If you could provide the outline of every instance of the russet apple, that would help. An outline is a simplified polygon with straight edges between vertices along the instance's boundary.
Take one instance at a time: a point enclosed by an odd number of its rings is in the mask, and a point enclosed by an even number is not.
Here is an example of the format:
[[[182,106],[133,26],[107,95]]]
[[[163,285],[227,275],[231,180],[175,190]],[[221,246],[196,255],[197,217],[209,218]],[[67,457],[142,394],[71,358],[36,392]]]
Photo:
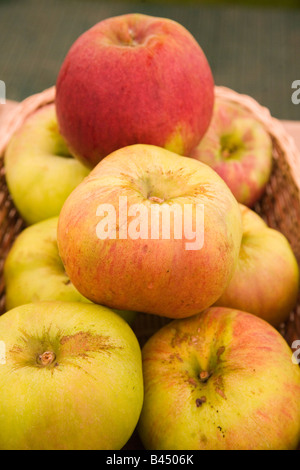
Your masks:
[[[93,169],[88,177],[74,190],[65,203],[59,217],[57,241],[62,262],[71,281],[81,294],[94,302],[118,309],[143,312],[173,318],[190,316],[211,305],[221,296],[234,272],[239,254],[242,233],[241,216],[238,203],[222,179],[208,166],[192,158],[181,156],[160,147],[143,144],[137,144],[117,150],[105,158]]]
[[[265,321],[251,314],[236,310],[219,307],[212,307],[197,315],[186,319],[174,320],[154,334],[142,348],[143,370],[145,395],[143,407],[138,426],[139,435],[146,449],[155,450],[294,450],[300,442],[300,368],[292,362],[292,350],[278,331]]]
[[[71,282],[66,273],[58,252],[57,239],[57,232],[58,216],[32,225],[24,229],[18,236],[14,242],[9,252],[4,264],[5,300],[6,311],[21,305],[41,301],[68,301],[89,303],[90,301],[81,295]],[[136,312],[113,310],[131,324],[136,316]]]
[[[242,216],[243,234],[239,258],[236,270],[228,286],[215,304],[216,305],[244,310],[260,317],[277,327],[288,318],[289,314],[296,305],[299,292],[299,267],[291,246],[285,236],[280,232],[269,227],[259,215],[244,205],[240,205]]]
[[[216,95],[215,99],[213,116],[209,128],[204,137],[191,153],[191,156],[211,166],[225,181],[238,201],[243,204],[252,207],[261,197],[269,180],[272,168],[272,143],[271,138],[261,123],[239,104],[231,102]]]
[[[72,46],[64,60],[57,78],[56,89],[56,106],[60,132],[65,138],[73,154],[93,167],[104,157],[119,148],[138,143],[152,144],[163,147],[180,154],[186,155],[198,144],[208,127],[212,116],[214,97],[214,82],[209,64],[200,46],[190,32],[180,24],[170,19],[134,13],[117,16],[103,20],[81,35]]]
[[[0,366],[0,450],[117,450],[122,448],[130,438],[138,421],[143,401],[143,383],[140,346],[134,333],[125,321],[109,309],[96,305],[79,302],[40,302],[20,306],[7,312],[0,317],[0,339],[2,347],[2,360]]]
[[[66,198],[72,191],[88,174],[90,170],[70,154],[63,139],[58,130],[55,108],[55,104],[49,104],[37,110],[27,118],[21,127],[13,136],[6,149],[4,159],[6,180],[10,193],[19,212],[28,225],[59,215],[60,210]]]

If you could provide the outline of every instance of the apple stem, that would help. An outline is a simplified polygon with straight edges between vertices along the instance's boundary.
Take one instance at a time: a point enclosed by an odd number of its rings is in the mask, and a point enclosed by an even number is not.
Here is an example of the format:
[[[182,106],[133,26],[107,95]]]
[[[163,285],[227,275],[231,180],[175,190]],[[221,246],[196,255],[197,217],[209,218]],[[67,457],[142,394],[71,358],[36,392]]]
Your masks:
[[[200,380],[202,383],[206,383],[210,377],[211,377],[212,373],[210,373],[207,371],[201,371],[199,375]]]
[[[52,351],[45,351],[44,353],[38,356],[37,360],[40,365],[45,366],[52,364],[55,361],[56,357],[55,353]]]
[[[162,203],[164,202],[164,199],[160,198],[161,197],[152,196],[148,198],[150,199],[149,200],[153,202]]]

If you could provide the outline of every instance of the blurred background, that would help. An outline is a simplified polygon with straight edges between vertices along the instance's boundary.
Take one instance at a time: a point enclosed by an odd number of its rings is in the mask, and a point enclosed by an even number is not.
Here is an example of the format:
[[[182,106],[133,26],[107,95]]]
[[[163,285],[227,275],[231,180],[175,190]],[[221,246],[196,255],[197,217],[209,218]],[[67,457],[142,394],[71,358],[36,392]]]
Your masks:
[[[300,0],[205,0],[142,0],[138,1],[120,0],[0,0],[0,79],[6,83],[6,98],[10,100],[22,100],[30,95],[41,91],[55,84],[59,69],[68,50],[78,36],[99,21],[108,17],[126,13],[137,12],[157,16],[168,17],[181,23],[194,35],[204,51],[212,68],[216,84],[229,87],[239,92],[250,95],[263,105],[269,108],[275,118],[290,120],[300,120],[300,105],[292,104],[292,83],[296,80],[300,80]]]

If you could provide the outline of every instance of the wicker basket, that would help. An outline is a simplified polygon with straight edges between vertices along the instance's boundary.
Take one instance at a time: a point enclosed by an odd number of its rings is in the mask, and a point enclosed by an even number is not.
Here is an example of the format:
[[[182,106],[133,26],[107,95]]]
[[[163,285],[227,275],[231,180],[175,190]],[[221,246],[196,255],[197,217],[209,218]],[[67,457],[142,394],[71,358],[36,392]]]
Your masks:
[[[268,109],[261,106],[253,99],[246,95],[242,95],[224,87],[216,87],[215,92],[218,97],[237,103],[243,106],[262,123],[271,136],[273,143],[273,171],[264,195],[254,209],[263,217],[270,227],[280,230],[290,242],[296,257],[300,266],[300,156],[293,139],[289,136],[280,121],[272,117]],[[7,188],[3,163],[3,158],[0,158],[0,275],[0,314],[5,313],[5,287],[3,277],[3,265],[8,252],[15,238],[25,225],[14,205]],[[52,87],[41,93],[31,96],[16,106],[0,129],[0,156],[2,156],[11,137],[29,115],[38,108],[55,101],[55,88]],[[142,346],[149,336],[169,320],[151,315],[139,314],[134,325],[134,329]],[[280,327],[280,331],[290,346],[295,339],[300,339],[300,295],[298,304],[286,323]]]

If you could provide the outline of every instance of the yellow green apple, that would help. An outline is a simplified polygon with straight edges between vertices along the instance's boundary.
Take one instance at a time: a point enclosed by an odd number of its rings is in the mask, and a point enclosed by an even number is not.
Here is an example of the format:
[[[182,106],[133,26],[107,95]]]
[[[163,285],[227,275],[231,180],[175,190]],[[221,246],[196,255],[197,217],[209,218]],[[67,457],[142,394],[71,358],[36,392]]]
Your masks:
[[[137,144],[117,150],[105,158],[92,170],[90,174],[69,196],[60,213],[58,227],[58,244],[60,256],[69,278],[82,295],[94,302],[118,309],[143,312],[173,318],[190,316],[211,305],[217,300],[226,288],[235,269],[239,253],[242,234],[241,216],[238,203],[225,183],[210,167],[194,159],[176,154],[160,147],[144,144]]]
[[[300,370],[298,365],[292,363],[292,350],[278,331],[267,322],[249,313],[222,307],[212,307],[197,315],[186,319],[173,320],[153,335],[142,348],[144,386],[144,402],[138,426],[139,435],[146,449],[151,450],[296,450],[300,440]]]
[[[134,333],[125,321],[109,309],[87,302],[38,302],[17,307],[0,316],[0,338],[2,349],[0,369],[0,450],[117,450],[122,448],[130,438],[138,421],[143,401],[143,383],[140,346]]]
[[[58,300],[63,301],[84,302],[88,303],[91,302],[80,294],[80,293],[74,286],[66,273],[58,252],[57,239],[57,232],[58,216],[32,225],[26,228],[19,234],[7,256],[4,266],[5,296],[6,304],[6,311],[24,304],[39,301],[51,301]],[[131,324],[136,316],[136,312],[114,310]]]
[[[264,126],[240,104],[216,96],[214,106],[213,116],[209,128],[204,137],[191,153],[191,156],[211,166],[225,181],[238,201],[251,208],[261,197],[269,180],[272,168],[272,140]]]
[[[208,61],[202,49],[194,37],[184,26],[173,20],[136,13],[131,13],[104,19],[82,34],[72,45],[63,62],[57,78],[56,87],[56,106],[60,132],[65,138],[72,153],[91,167],[95,166],[101,159],[119,148],[138,143],[154,144],[184,155],[188,154],[199,142],[208,128],[213,111],[214,93],[214,81]]]
[[[67,148],[64,140],[59,133],[54,103],[39,108],[28,117],[17,132],[13,136],[6,149],[4,158],[6,181],[15,205],[23,218],[28,225],[59,215],[60,210],[67,197],[89,172],[88,168],[72,156]]]
[[[291,312],[296,305],[299,292],[299,267],[291,246],[286,237],[280,232],[268,226],[261,217],[248,207],[240,205],[242,217],[243,234],[240,252],[236,270],[228,286],[215,304],[216,305],[244,310],[260,317],[277,327],[288,318]]]

